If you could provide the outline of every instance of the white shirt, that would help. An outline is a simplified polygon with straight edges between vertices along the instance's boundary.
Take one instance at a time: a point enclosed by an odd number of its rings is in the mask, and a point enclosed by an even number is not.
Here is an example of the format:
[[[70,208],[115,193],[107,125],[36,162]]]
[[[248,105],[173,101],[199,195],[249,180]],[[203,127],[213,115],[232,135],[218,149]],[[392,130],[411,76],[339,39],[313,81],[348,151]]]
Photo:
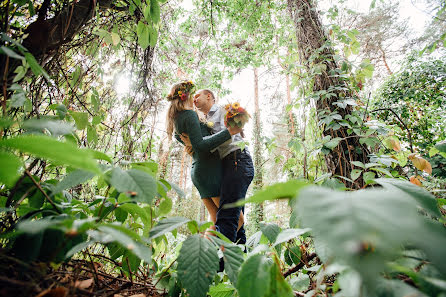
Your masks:
[[[221,106],[214,104],[211,108],[206,116],[207,121],[213,123],[212,129],[213,133],[217,133],[226,128],[224,124],[224,119],[226,112],[223,106]],[[221,160],[230,153],[241,148],[237,144],[243,141],[243,139],[239,133],[238,134],[232,135],[231,139],[217,147]]]

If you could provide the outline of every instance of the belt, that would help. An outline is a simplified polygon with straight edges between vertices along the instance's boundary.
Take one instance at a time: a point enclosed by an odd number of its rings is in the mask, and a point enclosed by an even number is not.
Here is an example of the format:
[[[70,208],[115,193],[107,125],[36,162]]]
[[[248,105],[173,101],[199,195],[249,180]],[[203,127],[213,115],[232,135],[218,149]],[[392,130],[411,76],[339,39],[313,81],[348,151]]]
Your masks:
[[[225,157],[224,156],[222,160],[235,160],[237,158],[237,154],[246,153],[247,153],[247,150],[246,149],[240,150],[242,149],[238,149],[236,150],[231,152],[227,155]]]

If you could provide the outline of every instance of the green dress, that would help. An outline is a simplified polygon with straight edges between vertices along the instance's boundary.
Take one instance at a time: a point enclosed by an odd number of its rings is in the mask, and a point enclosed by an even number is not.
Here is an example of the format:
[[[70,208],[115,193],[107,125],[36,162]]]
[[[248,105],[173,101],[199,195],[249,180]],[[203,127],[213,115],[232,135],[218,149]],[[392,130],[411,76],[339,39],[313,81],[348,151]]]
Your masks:
[[[179,134],[185,133],[188,134],[194,152],[191,173],[192,182],[199,191],[201,198],[206,198],[219,196],[220,192],[221,178],[222,172],[221,165],[221,161],[219,157],[218,151],[211,153],[210,151],[225,142],[231,139],[229,131],[225,129],[205,139],[202,138],[211,134],[206,125],[200,122],[195,111],[189,110],[185,110],[180,112],[175,120],[175,136],[180,142]]]

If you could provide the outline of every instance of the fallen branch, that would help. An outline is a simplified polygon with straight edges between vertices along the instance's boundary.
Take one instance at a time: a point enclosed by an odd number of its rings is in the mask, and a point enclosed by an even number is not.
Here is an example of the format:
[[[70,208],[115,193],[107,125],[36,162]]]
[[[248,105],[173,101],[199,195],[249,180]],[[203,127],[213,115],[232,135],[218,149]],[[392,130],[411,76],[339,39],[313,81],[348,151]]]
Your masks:
[[[308,265],[308,262],[317,257],[317,255],[316,253],[312,253],[306,257],[306,262],[302,261],[302,260],[295,266],[291,268],[283,274],[284,278],[285,278],[294,273],[298,271],[304,267],[304,266]]]

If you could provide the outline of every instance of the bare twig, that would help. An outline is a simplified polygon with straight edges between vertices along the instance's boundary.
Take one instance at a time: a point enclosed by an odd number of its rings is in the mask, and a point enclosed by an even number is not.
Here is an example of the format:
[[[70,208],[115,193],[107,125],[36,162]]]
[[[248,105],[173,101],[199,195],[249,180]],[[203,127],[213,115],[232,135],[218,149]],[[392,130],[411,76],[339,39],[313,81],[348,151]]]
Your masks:
[[[53,207],[57,213],[61,214],[62,213],[57,207],[55,204],[43,189],[39,183],[35,180],[31,173],[27,170],[25,170],[25,174],[29,177],[36,186],[42,193],[48,201]]]

